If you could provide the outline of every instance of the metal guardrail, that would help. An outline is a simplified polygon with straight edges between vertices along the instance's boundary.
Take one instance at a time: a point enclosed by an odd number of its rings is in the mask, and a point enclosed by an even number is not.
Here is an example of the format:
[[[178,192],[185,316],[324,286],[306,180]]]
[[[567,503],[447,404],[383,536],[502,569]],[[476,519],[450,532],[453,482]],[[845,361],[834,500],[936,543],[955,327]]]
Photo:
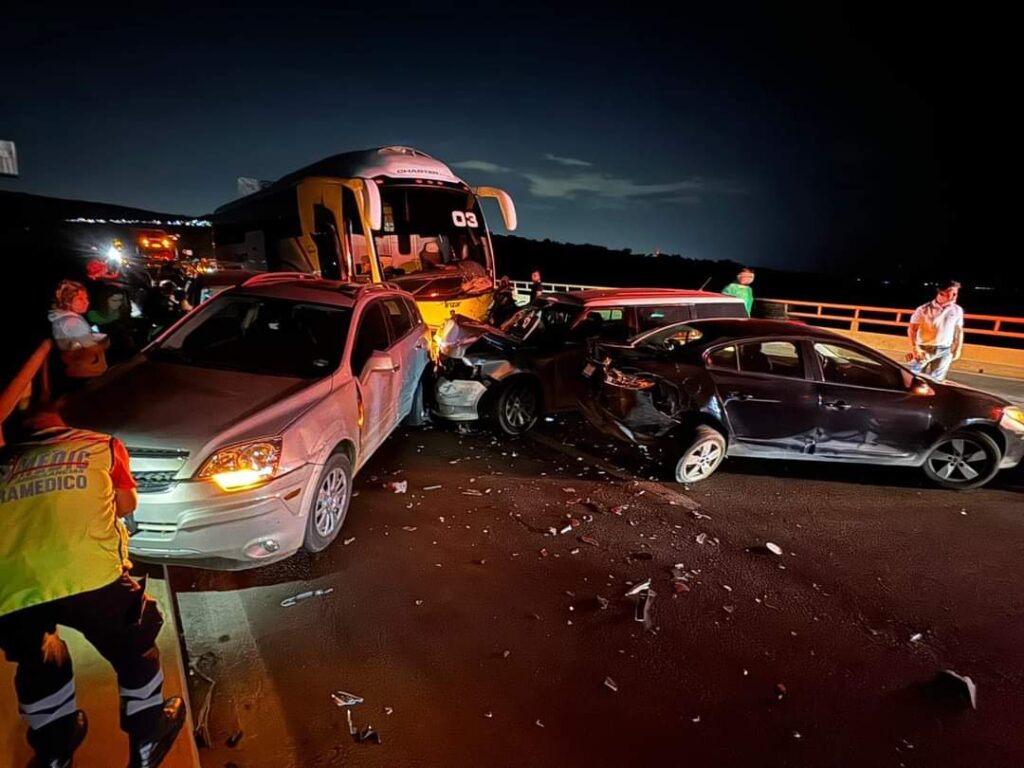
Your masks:
[[[845,330],[856,332],[875,329],[890,329],[882,332],[894,333],[891,329],[901,328],[904,332],[915,309],[905,309],[799,300],[766,298],[758,300],[762,303],[780,306],[784,309],[785,316],[805,320],[813,324],[815,320],[842,324]],[[1024,317],[965,313],[964,335],[984,336],[1005,339],[1024,340]],[[563,292],[607,288],[602,286],[559,283],[541,283],[545,292]],[[517,297],[529,297],[531,283],[527,281],[512,281]]]
[[[761,299],[764,303],[783,306],[787,316],[810,321],[827,321],[842,323],[847,331],[856,332],[866,330],[862,326],[888,328],[907,328],[914,309],[900,309],[894,308],[782,299]],[[964,334],[1010,339],[1024,340],[1024,317],[1019,317],[964,313]]]

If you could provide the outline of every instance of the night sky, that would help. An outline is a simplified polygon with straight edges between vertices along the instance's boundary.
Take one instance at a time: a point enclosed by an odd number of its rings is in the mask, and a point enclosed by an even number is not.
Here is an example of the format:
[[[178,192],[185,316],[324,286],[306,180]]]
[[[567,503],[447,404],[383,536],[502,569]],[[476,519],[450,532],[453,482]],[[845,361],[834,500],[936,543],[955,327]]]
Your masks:
[[[0,188],[200,215],[233,198],[238,175],[272,179],[328,154],[377,145],[409,143],[450,164],[468,183],[503,185],[518,202],[521,235],[771,266],[827,271],[971,268],[982,275],[1010,245],[1002,240],[1009,209],[981,176],[1006,160],[998,142],[1013,131],[993,113],[1009,94],[1010,55],[993,36],[1000,20],[944,15],[945,11],[830,6],[755,10],[725,3],[721,14],[684,12],[671,19],[637,3],[526,10],[524,5],[467,3],[428,15],[388,3],[369,13],[284,4],[203,10],[142,4],[127,15],[96,11],[59,12],[47,4],[6,17],[1,53],[0,138],[17,141],[22,178],[0,180]],[[502,232],[496,209],[486,209],[496,231]]]

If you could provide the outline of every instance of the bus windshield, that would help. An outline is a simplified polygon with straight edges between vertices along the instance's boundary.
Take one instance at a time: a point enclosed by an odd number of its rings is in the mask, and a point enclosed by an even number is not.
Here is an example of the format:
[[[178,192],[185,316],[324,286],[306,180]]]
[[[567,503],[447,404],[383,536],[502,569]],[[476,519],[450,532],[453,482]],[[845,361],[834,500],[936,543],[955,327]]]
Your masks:
[[[428,185],[385,184],[380,187],[383,209],[382,230],[373,234],[385,280],[395,281],[419,299],[446,299],[487,293],[493,289],[493,264],[484,222],[478,201],[469,190]]]

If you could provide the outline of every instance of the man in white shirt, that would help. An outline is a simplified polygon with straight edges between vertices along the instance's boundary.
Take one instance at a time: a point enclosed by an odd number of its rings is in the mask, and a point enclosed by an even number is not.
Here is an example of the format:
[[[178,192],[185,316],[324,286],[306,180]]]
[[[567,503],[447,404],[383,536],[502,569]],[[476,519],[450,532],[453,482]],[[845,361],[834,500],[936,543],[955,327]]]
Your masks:
[[[960,358],[962,351],[964,314],[957,302],[960,283],[952,280],[939,285],[935,299],[917,308],[911,317],[908,332],[912,352],[908,357],[911,361],[911,369],[917,373],[923,373],[938,381],[944,381],[952,362]]]

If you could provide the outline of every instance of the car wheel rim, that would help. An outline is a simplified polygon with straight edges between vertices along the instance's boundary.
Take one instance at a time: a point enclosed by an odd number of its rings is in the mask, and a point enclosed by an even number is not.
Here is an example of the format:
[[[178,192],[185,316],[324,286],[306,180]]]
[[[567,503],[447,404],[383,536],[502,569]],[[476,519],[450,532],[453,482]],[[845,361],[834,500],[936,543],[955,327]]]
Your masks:
[[[681,470],[680,474],[683,481],[699,481],[713,473],[723,458],[723,451],[720,445],[712,441],[707,441],[695,445],[681,460]]]
[[[338,524],[347,494],[347,480],[344,473],[341,469],[332,469],[321,483],[317,496],[314,517],[314,522],[317,533],[322,537],[328,537],[334,532]]]
[[[505,404],[505,418],[508,424],[516,429],[522,429],[532,423],[535,399],[531,389],[524,387],[519,387],[509,392]]]
[[[934,475],[945,481],[955,483],[967,483],[975,480],[986,473],[990,459],[982,445],[970,439],[964,438],[954,438],[946,441],[937,446],[929,458],[929,465]]]

